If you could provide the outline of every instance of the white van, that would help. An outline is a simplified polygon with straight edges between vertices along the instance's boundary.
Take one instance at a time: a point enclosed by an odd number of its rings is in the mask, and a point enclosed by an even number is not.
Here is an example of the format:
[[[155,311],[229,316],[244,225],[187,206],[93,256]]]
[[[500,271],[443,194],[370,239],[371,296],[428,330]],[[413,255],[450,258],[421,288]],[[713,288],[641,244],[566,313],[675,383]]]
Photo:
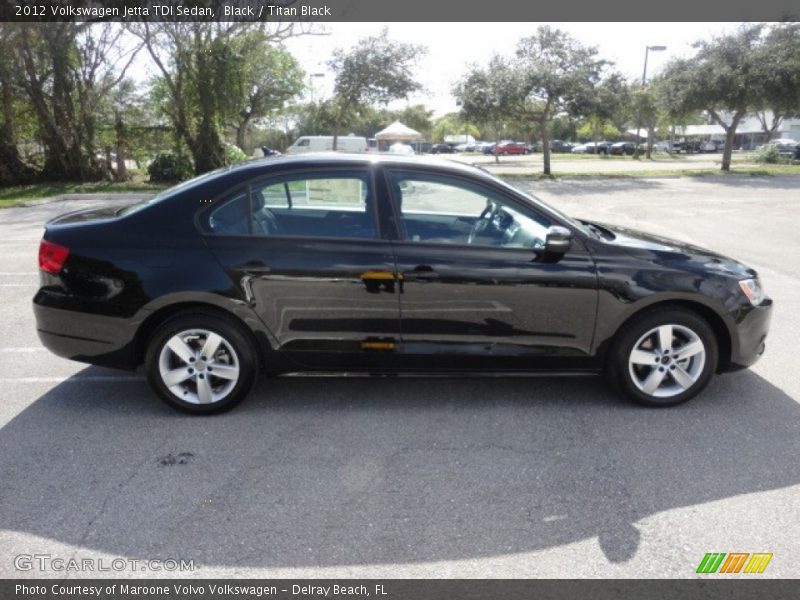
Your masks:
[[[286,154],[299,154],[311,152],[333,151],[333,136],[302,136],[286,149]],[[337,151],[353,153],[364,153],[367,149],[367,141],[365,137],[349,136],[339,136],[337,142]]]

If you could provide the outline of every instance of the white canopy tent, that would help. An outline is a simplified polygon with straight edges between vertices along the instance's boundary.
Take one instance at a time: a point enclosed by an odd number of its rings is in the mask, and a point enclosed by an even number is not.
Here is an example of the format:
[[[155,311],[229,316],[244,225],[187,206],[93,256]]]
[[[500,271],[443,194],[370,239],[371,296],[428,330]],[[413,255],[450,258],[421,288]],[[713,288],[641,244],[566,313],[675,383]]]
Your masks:
[[[398,121],[395,121],[383,130],[375,134],[375,138],[380,141],[385,141],[389,142],[394,141],[398,141],[405,142],[415,140],[420,138],[421,134],[417,131],[405,125]]]

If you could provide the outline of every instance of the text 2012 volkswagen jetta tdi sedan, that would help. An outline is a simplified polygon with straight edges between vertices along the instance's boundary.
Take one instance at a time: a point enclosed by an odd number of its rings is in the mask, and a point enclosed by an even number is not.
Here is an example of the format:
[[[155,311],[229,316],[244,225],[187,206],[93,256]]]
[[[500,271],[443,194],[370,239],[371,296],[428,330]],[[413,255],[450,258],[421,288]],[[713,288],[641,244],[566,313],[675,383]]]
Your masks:
[[[669,406],[691,399],[719,372],[752,365],[763,352],[772,306],[752,268],[700,248],[608,225],[573,220],[480,170],[444,161],[328,154],[266,159],[207,174],[134,206],[78,211],[48,222],[40,250],[41,286],[33,301],[41,341],[57,355],[89,363],[131,369],[144,363],[151,386],[170,405],[195,414],[229,409],[249,392],[258,373],[434,373],[439,374],[606,373],[623,395],[648,406]]]

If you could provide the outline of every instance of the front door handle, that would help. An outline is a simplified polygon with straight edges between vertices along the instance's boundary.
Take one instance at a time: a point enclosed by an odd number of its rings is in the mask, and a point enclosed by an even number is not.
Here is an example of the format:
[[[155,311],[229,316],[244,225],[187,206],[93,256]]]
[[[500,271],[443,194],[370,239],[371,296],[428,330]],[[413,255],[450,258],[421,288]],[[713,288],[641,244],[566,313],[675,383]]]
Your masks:
[[[247,273],[256,274],[269,273],[271,270],[271,268],[259,260],[250,260],[243,265],[236,268]]]
[[[404,277],[422,281],[428,281],[437,279],[439,276],[437,272],[429,265],[418,265],[411,270],[403,273]]]

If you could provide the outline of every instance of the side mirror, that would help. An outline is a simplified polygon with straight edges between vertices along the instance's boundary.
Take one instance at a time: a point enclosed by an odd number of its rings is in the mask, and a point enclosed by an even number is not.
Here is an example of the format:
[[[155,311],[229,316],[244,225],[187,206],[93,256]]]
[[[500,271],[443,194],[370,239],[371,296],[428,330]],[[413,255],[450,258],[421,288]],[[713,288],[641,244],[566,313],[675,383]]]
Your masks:
[[[545,244],[545,253],[553,255],[564,255],[570,247],[572,239],[572,233],[568,228],[561,226],[555,225],[549,227],[546,233]]]

